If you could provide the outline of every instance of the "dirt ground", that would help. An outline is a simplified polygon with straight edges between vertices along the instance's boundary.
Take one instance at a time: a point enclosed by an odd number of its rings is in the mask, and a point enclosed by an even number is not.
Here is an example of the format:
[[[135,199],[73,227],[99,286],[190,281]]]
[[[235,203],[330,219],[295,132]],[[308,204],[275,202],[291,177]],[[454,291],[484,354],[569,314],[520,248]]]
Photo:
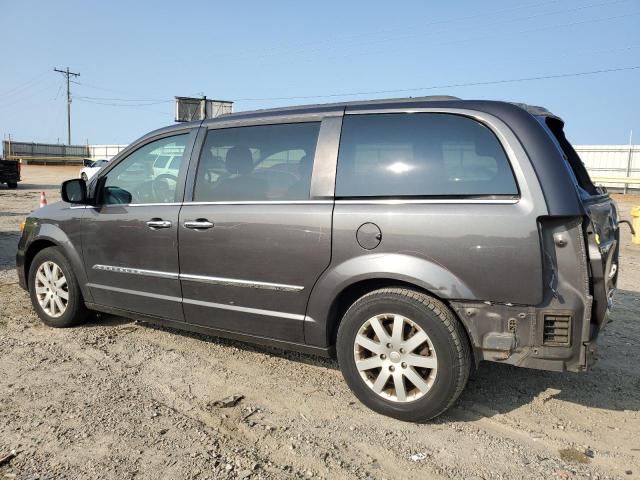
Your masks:
[[[599,340],[600,362],[587,374],[563,374],[514,368],[497,364],[482,364],[455,407],[437,420],[423,426],[404,423],[370,412],[349,392],[334,361],[150,326],[118,317],[107,317],[75,329],[55,330],[41,324],[31,307],[28,296],[15,282],[14,258],[20,223],[37,205],[40,191],[46,191],[49,202],[57,200],[60,180],[77,175],[78,168],[26,166],[18,191],[0,187],[0,478],[36,479],[81,478],[127,479],[190,478],[436,478],[495,479],[640,478],[640,246],[633,246],[627,227],[622,227],[621,276],[612,321]],[[622,216],[628,218],[631,205],[640,205],[640,198],[617,196]],[[234,393],[245,396],[235,407],[219,408],[213,403]],[[14,449],[17,456],[3,462],[3,457]]]

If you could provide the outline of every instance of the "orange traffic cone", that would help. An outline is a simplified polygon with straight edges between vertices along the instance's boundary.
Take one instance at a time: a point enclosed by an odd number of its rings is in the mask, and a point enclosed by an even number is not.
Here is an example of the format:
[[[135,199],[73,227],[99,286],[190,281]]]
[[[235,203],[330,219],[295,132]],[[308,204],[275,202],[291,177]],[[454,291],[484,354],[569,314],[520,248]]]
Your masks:
[[[47,201],[46,197],[45,192],[41,192],[40,199],[40,208],[41,208],[47,205]]]

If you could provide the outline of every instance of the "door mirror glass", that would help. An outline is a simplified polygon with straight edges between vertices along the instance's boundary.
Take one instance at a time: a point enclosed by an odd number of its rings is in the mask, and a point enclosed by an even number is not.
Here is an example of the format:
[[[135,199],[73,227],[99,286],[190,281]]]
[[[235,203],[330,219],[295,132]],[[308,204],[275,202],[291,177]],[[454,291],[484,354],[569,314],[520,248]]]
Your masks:
[[[81,179],[72,179],[62,183],[61,192],[62,201],[73,204],[86,204],[87,200],[87,190],[85,181]]]

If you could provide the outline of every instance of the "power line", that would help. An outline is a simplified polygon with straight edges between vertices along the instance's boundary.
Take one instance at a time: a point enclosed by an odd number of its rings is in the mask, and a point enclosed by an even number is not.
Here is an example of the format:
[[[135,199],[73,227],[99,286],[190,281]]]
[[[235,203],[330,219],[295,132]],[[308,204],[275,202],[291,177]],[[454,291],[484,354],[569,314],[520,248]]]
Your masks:
[[[130,103],[130,102],[123,103],[117,102],[105,102],[98,100],[88,99],[84,97],[76,97],[77,100],[82,102],[101,105],[130,107],[155,105],[167,103],[172,103],[172,100],[166,100],[151,102]]]
[[[159,114],[166,115],[173,118],[173,114],[166,112],[162,112],[158,110],[146,108],[144,107],[151,105],[156,105],[162,103],[170,102],[172,101],[154,102],[150,103],[132,104],[126,104],[110,103],[93,101],[81,99],[77,96],[78,101],[94,105],[107,106],[111,107],[130,108],[149,111]]]
[[[591,23],[608,21],[622,19],[626,19],[631,16],[640,14],[640,10],[624,14],[607,17],[602,17],[560,24],[548,25],[511,32],[507,37],[519,36],[525,34],[552,29],[577,26]],[[466,38],[432,42],[428,44],[429,48],[446,45],[452,45],[469,42],[494,38],[500,38],[504,36],[504,32],[499,32],[486,35],[473,36]],[[336,59],[343,59],[355,56],[361,58],[367,55],[379,55],[383,50],[377,49],[368,49],[365,51],[353,51],[330,56],[325,58],[325,60],[333,58]],[[315,61],[309,56],[297,62],[308,61]],[[273,67],[280,65],[288,64],[291,62],[283,62],[270,65]],[[396,51],[388,48],[387,51]]]
[[[220,58],[231,57],[234,59],[252,58],[256,60],[266,57],[284,55],[288,55],[299,53],[309,53],[308,47],[312,47],[316,46],[313,50],[319,50],[323,45],[333,46],[348,41],[373,35],[378,39],[382,35],[398,32],[405,32],[409,29],[419,29],[423,31],[427,27],[441,24],[456,23],[485,17],[489,16],[493,17],[499,14],[517,10],[532,8],[559,2],[561,0],[548,0],[526,5],[518,5],[507,8],[460,17],[455,17],[425,21],[408,26],[404,25],[400,28],[390,28],[377,30],[373,32],[353,33],[334,36],[334,35],[319,41],[296,42],[295,44],[283,44],[260,51],[255,49],[240,52],[222,53],[215,57]],[[619,1],[630,1],[628,0],[616,0]]]
[[[71,82],[77,85],[93,89],[122,94],[127,95],[137,96],[131,93],[120,90],[113,89],[95,85],[89,84],[82,82],[74,81],[72,80]],[[145,98],[139,100],[150,101],[156,101],[160,99]],[[107,98],[105,97],[89,97],[92,98]]]
[[[40,81],[36,83],[32,84],[30,88],[22,91],[14,93],[14,95],[0,101],[0,107],[4,108],[20,103],[27,101],[36,97],[40,94],[46,91],[50,91],[52,85],[50,77],[49,79],[44,79],[47,81]],[[35,88],[37,86],[40,88]]]
[[[11,96],[18,93],[42,83],[42,81],[46,79],[47,72],[43,72],[21,84],[17,86],[4,91],[0,92],[0,96],[4,97],[5,96]]]
[[[146,98],[123,98],[103,97],[81,96],[77,96],[74,98],[88,100],[106,101],[129,102],[144,102],[165,103],[169,103],[173,101],[171,100],[150,99]]]
[[[53,70],[66,76],[67,90],[67,121],[68,145],[71,145],[71,105],[70,80],[70,76],[79,77],[81,73],[75,73],[70,71],[68,66],[66,70],[62,70],[55,68]]]
[[[419,30],[415,31],[404,29],[402,34],[390,35],[381,35],[376,31],[375,39],[356,42],[341,43],[330,40],[323,42],[329,44],[333,44],[339,50],[352,47],[369,47],[375,44],[388,44],[390,41],[404,39],[417,36],[423,36],[426,32],[428,36],[438,35],[449,30],[439,31],[428,30],[424,27],[438,24],[455,23],[461,21],[489,16],[493,18],[495,14],[514,9],[514,7],[508,9],[490,13],[479,14],[471,16],[454,18],[447,20],[434,21],[418,26]],[[531,15],[512,18],[490,20],[490,23],[496,26],[506,23],[511,24],[518,21],[530,20],[541,17],[574,12],[602,6],[607,6],[619,3],[626,3],[631,0],[611,0],[565,9],[539,13]],[[303,55],[308,58],[315,53],[320,53],[322,49],[317,47],[309,49],[298,47],[286,54],[287,56],[296,55]],[[577,24],[621,18],[628,15],[620,15],[612,17],[591,19],[584,22],[577,22]],[[543,28],[553,28],[565,26],[574,25],[574,23],[545,26]],[[256,57],[255,60],[276,56],[277,52]],[[466,40],[464,39],[459,41],[466,41],[478,39],[477,37]],[[375,51],[368,49],[367,54],[375,53]],[[350,56],[355,53],[347,54],[341,56]],[[482,27],[487,27],[485,22]],[[356,52],[355,55],[362,55]]]
[[[532,81],[593,75],[607,73],[635,70],[640,69],[640,65],[624,67],[587,71],[547,75],[530,77],[525,77],[499,80],[449,84],[410,88],[370,91],[340,93],[323,95],[292,96],[286,97],[245,98],[238,99],[235,101],[261,101],[282,100],[315,99],[342,97],[396,93],[423,91],[444,88],[453,88],[491,85]]]
[[[57,100],[59,97],[63,87],[63,83],[61,83],[56,94],[56,95],[53,100]]]
[[[614,48],[602,49],[583,50],[574,52],[559,52],[559,55],[565,56],[569,56],[574,57],[580,55],[590,55],[604,53],[609,53],[632,50],[636,48],[640,48],[640,44],[634,44],[626,46]]]

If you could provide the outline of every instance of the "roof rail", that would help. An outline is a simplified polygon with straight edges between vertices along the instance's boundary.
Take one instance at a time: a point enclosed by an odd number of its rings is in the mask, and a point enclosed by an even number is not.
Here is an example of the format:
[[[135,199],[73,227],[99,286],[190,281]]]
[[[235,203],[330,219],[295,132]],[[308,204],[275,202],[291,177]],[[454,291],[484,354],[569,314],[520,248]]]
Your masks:
[[[230,113],[225,113],[216,118],[240,117],[258,114],[266,114],[284,112],[293,112],[311,109],[328,109],[333,107],[338,108],[363,105],[406,102],[441,101],[458,101],[463,99],[454,96],[440,95],[435,95],[431,96],[407,97],[363,100],[357,100],[342,102],[335,102],[320,104],[308,104],[252,110],[238,111]]]

